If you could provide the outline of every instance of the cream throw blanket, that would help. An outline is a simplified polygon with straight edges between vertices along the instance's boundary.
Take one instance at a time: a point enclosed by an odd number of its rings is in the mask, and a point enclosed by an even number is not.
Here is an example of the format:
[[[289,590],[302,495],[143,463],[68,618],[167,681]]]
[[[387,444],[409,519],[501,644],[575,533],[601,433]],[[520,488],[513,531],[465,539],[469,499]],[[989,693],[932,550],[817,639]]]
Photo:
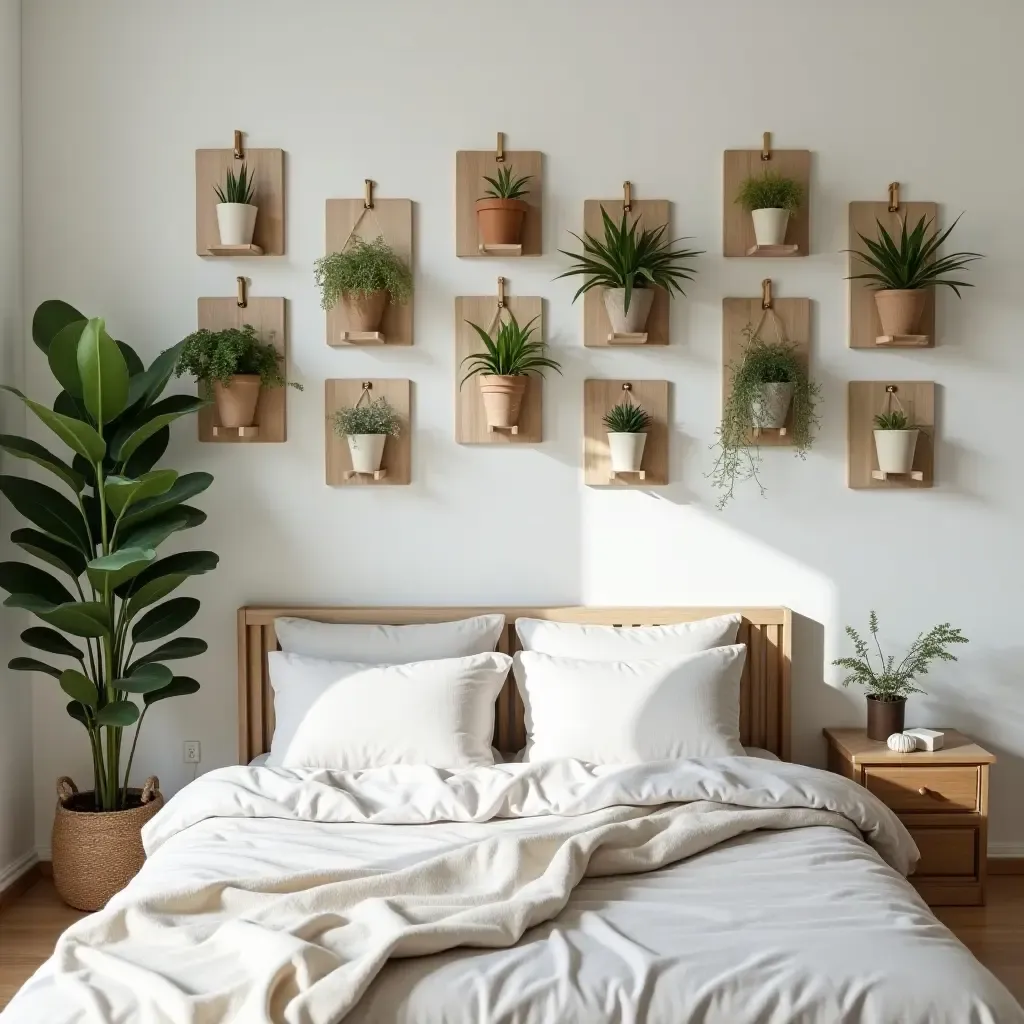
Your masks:
[[[862,834],[890,865],[906,875],[918,859],[915,845],[896,817],[867,791],[833,774],[799,766],[738,757],[602,769],[571,761],[480,768],[455,774],[408,766],[353,773],[236,767],[214,771],[182,790],[144,830],[149,861],[140,876],[105,909],[71,927],[60,939],[51,963],[10,1007],[3,1020],[30,1021],[33,984],[61,993],[60,1011],[48,1016],[48,1024],[76,1021],[145,1024],[211,1024],[215,1022],[331,1024],[344,1018],[389,958],[427,955],[458,946],[505,947],[514,944],[527,928],[557,916],[581,877],[644,872],[678,861],[751,830],[827,825]],[[356,865],[343,855],[317,873],[258,879],[240,853],[237,878],[163,890],[159,884],[160,848],[190,826],[216,816],[336,823],[351,836],[351,823],[413,825],[437,831],[437,842],[425,844],[419,831],[414,854],[403,853],[401,827],[377,859]]]

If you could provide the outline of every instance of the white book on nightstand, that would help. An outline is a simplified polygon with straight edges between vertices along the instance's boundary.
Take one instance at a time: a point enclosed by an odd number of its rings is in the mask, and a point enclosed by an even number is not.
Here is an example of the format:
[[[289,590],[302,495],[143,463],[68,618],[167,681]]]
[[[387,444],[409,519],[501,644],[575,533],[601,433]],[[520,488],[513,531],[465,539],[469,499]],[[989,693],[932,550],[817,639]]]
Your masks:
[[[904,730],[904,735],[912,737],[915,741],[918,750],[935,751],[942,749],[944,744],[944,732],[923,728],[913,728]]]

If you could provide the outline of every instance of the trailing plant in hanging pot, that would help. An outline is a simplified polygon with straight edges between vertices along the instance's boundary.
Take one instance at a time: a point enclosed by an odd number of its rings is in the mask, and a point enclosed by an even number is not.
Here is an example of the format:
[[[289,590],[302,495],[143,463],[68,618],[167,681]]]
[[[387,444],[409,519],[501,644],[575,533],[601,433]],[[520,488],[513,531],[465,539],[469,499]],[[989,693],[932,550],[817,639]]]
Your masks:
[[[344,304],[350,330],[359,334],[379,331],[387,303],[402,305],[408,301],[412,293],[412,275],[408,266],[381,235],[369,242],[355,234],[341,251],[328,254],[315,261],[314,268],[315,283],[321,292],[322,309],[330,310],[340,301]]]
[[[253,202],[255,191],[254,175],[249,177],[246,165],[243,161],[237,177],[231,167],[227,169],[224,185],[214,185],[214,190],[219,201],[216,209],[221,245],[250,245],[253,238],[258,208]]]
[[[879,631],[877,614],[871,610],[869,617],[869,631],[877,652],[877,669],[873,663],[868,644],[853,627],[847,626],[845,632],[854,645],[856,657],[845,657],[834,660],[832,664],[847,670],[849,674],[842,681],[845,687],[852,683],[864,686],[867,691],[867,736],[883,742],[895,732],[903,732],[906,701],[910,694],[925,692],[912,684],[916,677],[926,674],[933,661],[956,662],[957,658],[947,650],[948,646],[970,642],[960,631],[945,623],[934,627],[926,633],[919,634],[902,660],[897,664],[894,655],[884,655],[877,636]]]
[[[332,417],[333,430],[337,436],[346,438],[349,448],[353,470],[357,474],[372,474],[380,470],[387,438],[400,436],[401,420],[399,415],[386,398],[382,397],[364,404],[358,404],[337,410]]]
[[[873,433],[879,471],[888,474],[909,474],[912,470],[920,429],[913,426],[908,417],[902,410],[891,410],[875,416]]]
[[[483,176],[490,186],[486,191],[485,195],[476,201],[476,209],[479,236],[482,246],[505,245],[515,245],[521,242],[525,217],[529,208],[522,196],[530,194],[526,184],[533,175],[515,177],[511,164],[498,168],[496,176]]]
[[[181,551],[158,560],[157,549],[173,533],[202,525],[206,514],[185,503],[211,485],[211,475],[154,468],[168,446],[170,423],[209,404],[198,396],[161,396],[182,350],[181,344],[160,354],[147,369],[131,347],[108,336],[103,319],[89,319],[66,303],[51,299],[36,309],[32,335],[62,389],[51,407],[30,400],[13,387],[2,388],[22,401],[73,455],[70,461],[34,440],[11,435],[0,436],[0,447],[10,455],[29,460],[56,479],[73,497],[37,479],[0,475],[0,491],[32,526],[14,530],[11,541],[48,567],[17,561],[0,562],[0,586],[9,593],[5,605],[26,610],[44,623],[25,629],[20,639],[46,657],[15,657],[7,667],[51,676],[69,699],[66,713],[84,728],[92,758],[93,789],[80,793],[68,779],[61,779],[53,839],[53,871],[57,890],[66,901],[80,909],[97,910],[134,875],[145,859],[138,830],[163,804],[155,778],[139,789],[130,785],[136,746],[147,711],[160,700],[195,693],[200,685],[188,676],[176,675],[168,663],[202,654],[208,647],[201,638],[169,637],[196,616],[200,602],[191,596],[165,599],[190,577],[215,569],[219,557],[210,551]],[[124,729],[137,726],[125,759]]]
[[[604,289],[604,304],[614,334],[642,334],[652,307],[655,287],[661,287],[669,293],[685,294],[680,283],[692,281],[695,269],[685,265],[703,252],[673,247],[686,239],[669,240],[665,236],[667,225],[651,229],[640,229],[638,219],[629,224],[626,211],[617,225],[602,206],[603,240],[585,232],[583,237],[572,235],[582,244],[582,252],[559,251],[578,262],[555,279],[582,275],[584,279],[572,301],[596,286]]]
[[[611,469],[612,473],[638,473],[641,469],[648,429],[652,422],[650,415],[639,405],[628,399],[624,399],[609,410],[602,419],[607,431]]]
[[[802,184],[794,179],[785,177],[775,172],[767,172],[761,176],[751,176],[744,180],[735,201],[751,213],[757,246],[784,245],[790,214],[799,209],[803,201],[804,191]]]
[[[302,384],[287,381],[280,367],[281,355],[272,343],[262,341],[252,325],[246,324],[241,328],[231,328],[215,331],[200,329],[187,336],[179,346],[180,351],[174,370],[176,377],[188,373],[212,392],[220,425],[229,428],[245,428],[253,425],[261,389],[289,386],[302,391]]]
[[[736,482],[752,479],[756,482],[763,497],[765,490],[758,475],[761,463],[760,447],[751,435],[753,429],[776,429],[786,426],[796,456],[804,459],[813,442],[813,429],[819,420],[817,409],[821,387],[811,379],[796,347],[781,337],[777,342],[766,342],[752,324],[743,331],[747,341],[740,363],[728,367],[732,375],[732,387],[725,400],[717,443],[712,447],[720,449],[710,476],[714,486],[723,492],[716,505],[721,511],[734,496]]]
[[[936,252],[956,227],[960,216],[943,233],[932,229],[932,222],[923,216],[909,233],[905,216],[900,218],[901,230],[895,239],[877,219],[878,237],[875,241],[857,232],[865,248],[860,250],[845,250],[869,267],[868,272],[851,275],[852,280],[867,280],[875,290],[875,301],[884,337],[915,336],[919,331],[929,289],[942,285],[949,287],[960,298],[960,288],[972,287],[972,283],[948,277],[967,268],[971,262],[985,257],[981,253],[958,252],[940,257]]]
[[[500,322],[494,338],[482,327],[470,321],[466,321],[479,336],[484,346],[483,351],[474,353],[464,359],[463,364],[469,363],[468,371],[460,383],[460,388],[472,377],[476,376],[484,406],[488,426],[493,429],[508,430],[517,425],[529,375],[542,375],[547,368],[561,373],[560,364],[544,354],[544,342],[531,340],[535,329],[536,317],[521,327],[511,312],[507,321]]]

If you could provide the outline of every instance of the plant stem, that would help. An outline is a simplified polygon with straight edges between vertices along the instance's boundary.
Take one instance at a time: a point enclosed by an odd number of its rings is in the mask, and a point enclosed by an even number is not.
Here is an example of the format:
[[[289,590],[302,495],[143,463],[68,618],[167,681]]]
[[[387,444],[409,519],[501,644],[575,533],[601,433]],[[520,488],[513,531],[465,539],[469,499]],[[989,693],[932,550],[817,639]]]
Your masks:
[[[131,746],[127,766],[124,777],[124,806],[127,807],[128,792],[130,775],[137,742],[139,737],[145,716],[149,705],[145,705],[137,723],[136,729]]]

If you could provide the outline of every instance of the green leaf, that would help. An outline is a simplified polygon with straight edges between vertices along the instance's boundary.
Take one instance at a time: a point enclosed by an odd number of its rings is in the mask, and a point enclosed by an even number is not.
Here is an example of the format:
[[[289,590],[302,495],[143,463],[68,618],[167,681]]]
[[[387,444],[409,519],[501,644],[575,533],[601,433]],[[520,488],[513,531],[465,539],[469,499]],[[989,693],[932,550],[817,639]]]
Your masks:
[[[172,485],[156,496],[139,501],[122,519],[121,530],[155,517],[166,511],[179,505],[184,501],[206,490],[213,481],[212,475],[204,472],[184,474],[176,479]]]
[[[114,685],[117,689],[131,693],[145,694],[163,688],[172,681],[173,675],[171,669],[161,664],[147,664],[132,669],[126,677],[116,680]]]
[[[178,553],[156,561],[144,569],[135,579],[134,583],[117,588],[117,595],[126,598],[136,589],[154,580],[171,575],[191,576],[211,571],[219,564],[219,556],[210,551],[192,551]]]
[[[169,660],[180,660],[195,657],[203,654],[209,649],[206,642],[198,638],[188,637],[176,637],[145,655],[135,660],[128,670],[129,674],[133,671],[134,667],[154,662],[163,662]]]
[[[178,597],[148,610],[135,624],[132,629],[132,641],[136,644],[146,643],[161,639],[181,628],[194,618],[200,607],[199,599],[191,597]]]
[[[155,358],[148,369],[132,377],[129,390],[128,403],[129,409],[140,403],[145,407],[152,405],[164,390],[174,370],[181,352],[185,345],[184,340],[171,348],[163,351]]]
[[[48,362],[51,371],[66,393],[81,402],[83,395],[83,387],[77,360],[78,345],[88,322],[84,319],[67,324],[53,337],[47,353]]]
[[[2,562],[0,566],[0,587],[13,595],[27,595],[52,605],[58,605],[74,601],[73,596],[59,581],[43,570],[29,564],[16,562]]]
[[[90,679],[81,672],[69,669],[60,674],[59,679],[62,690],[75,701],[89,708],[95,709],[98,702],[97,688]]]
[[[181,574],[165,576],[151,581],[138,588],[133,588],[132,594],[127,603],[125,614],[128,621],[132,620],[146,607],[165,597],[183,583],[189,577]]]
[[[73,546],[84,554],[91,555],[94,549],[79,508],[54,489],[30,479],[0,474],[0,493],[7,497],[16,510],[46,533]]]
[[[79,549],[47,534],[28,528],[12,531],[11,540],[24,550],[76,579],[85,571],[86,558]]]
[[[162,689],[145,694],[143,699],[147,706],[161,700],[173,697],[193,694],[200,689],[200,684],[192,677],[175,676],[170,683]]]
[[[64,301],[51,299],[45,301],[38,306],[33,316],[32,327],[33,342],[46,354],[54,337],[67,325],[79,321],[84,324],[87,317]]]
[[[81,651],[61,634],[49,627],[28,627],[21,633],[20,638],[26,644],[40,650],[59,655],[73,658],[82,661],[84,656]]]
[[[126,547],[91,560],[87,567],[88,576],[94,587],[101,589],[105,584],[115,587],[134,577],[153,561],[156,554],[155,550],[132,547]]]
[[[98,317],[88,320],[77,347],[77,362],[82,384],[84,404],[95,421],[102,425],[108,423],[124,409],[128,400],[129,384],[128,368],[118,346],[106,332],[104,321]]]
[[[115,342],[119,349],[125,361],[130,377],[134,378],[141,375],[146,371],[143,362],[133,348],[125,342],[119,340]]]
[[[206,519],[206,514],[189,506],[180,506],[172,510],[140,524],[136,527],[126,531],[119,541],[121,545],[156,549],[172,533],[201,525]]]
[[[27,398],[17,389],[1,384],[0,388],[19,397],[30,410],[73,450],[95,464],[101,462],[106,452],[106,445],[100,434],[90,425],[72,417],[53,411]]]
[[[85,707],[77,701],[70,701],[66,706],[66,711],[68,715],[88,728],[88,719]]]
[[[126,727],[135,723],[139,717],[139,711],[137,705],[130,701],[124,700],[119,700],[107,704],[97,712],[95,718],[97,725],[111,727]]]
[[[76,636],[87,637],[101,637],[111,634],[111,626],[106,606],[99,602],[80,602],[41,609],[24,603],[16,603],[15,596],[11,595],[4,603],[9,606],[25,607],[56,628]]]
[[[33,658],[21,657],[17,657],[10,660],[8,664],[8,669],[15,671],[27,671],[44,673],[59,679],[61,675],[61,670]]]
[[[75,492],[81,492],[85,485],[85,479],[64,461],[49,452],[44,446],[30,439],[14,435],[0,435],[0,449],[20,458],[32,461],[58,476]]]
[[[119,462],[127,461],[141,444],[163,427],[183,416],[197,411],[211,403],[207,400],[193,396],[181,395],[173,395],[154,404],[146,410],[146,418],[139,425],[127,424],[119,429],[112,442],[111,449],[113,457]]]
[[[134,503],[161,495],[170,489],[178,478],[177,471],[168,469],[148,472],[137,478],[113,475],[106,478],[104,485],[104,492],[107,504],[118,516],[122,515],[125,509]]]
[[[140,445],[127,461],[123,463],[123,470],[124,475],[137,478],[152,469],[164,454],[168,446],[170,437],[170,427],[164,426]]]

